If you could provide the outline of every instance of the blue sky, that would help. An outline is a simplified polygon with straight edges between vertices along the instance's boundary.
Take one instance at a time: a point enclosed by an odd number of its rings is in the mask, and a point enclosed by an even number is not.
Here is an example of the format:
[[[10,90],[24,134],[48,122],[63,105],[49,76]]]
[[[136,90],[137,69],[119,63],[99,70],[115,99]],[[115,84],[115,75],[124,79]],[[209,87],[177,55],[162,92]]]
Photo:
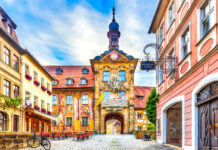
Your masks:
[[[108,40],[107,36],[108,26],[112,18],[111,11],[113,4],[113,0],[1,0],[0,4],[17,25],[17,32],[19,41],[22,47],[27,49],[40,61],[42,65],[90,65],[89,60],[102,53],[108,49]],[[146,44],[155,42],[155,36],[147,34],[158,0],[115,0],[116,14],[116,21],[119,22],[121,35],[119,44],[121,49],[128,54],[140,59],[144,57],[143,48]],[[135,75],[135,85],[142,85],[155,86],[155,72],[150,72],[140,71],[138,66]]]

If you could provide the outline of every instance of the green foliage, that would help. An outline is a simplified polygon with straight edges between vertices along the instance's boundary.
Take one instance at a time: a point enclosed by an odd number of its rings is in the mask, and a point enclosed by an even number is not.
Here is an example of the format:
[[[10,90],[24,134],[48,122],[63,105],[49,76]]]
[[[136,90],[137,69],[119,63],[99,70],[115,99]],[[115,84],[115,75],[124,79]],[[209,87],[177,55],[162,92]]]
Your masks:
[[[154,124],[156,127],[156,104],[158,101],[158,96],[159,96],[156,92],[156,88],[153,88],[147,100],[145,109],[146,113],[146,116],[150,122]]]
[[[22,99],[20,98],[10,98],[2,94],[0,94],[0,102],[2,102],[1,106],[5,109],[8,108],[12,107],[16,108],[17,107],[22,103]]]
[[[151,123],[150,121],[147,125],[147,130],[156,130],[156,128],[155,124]]]

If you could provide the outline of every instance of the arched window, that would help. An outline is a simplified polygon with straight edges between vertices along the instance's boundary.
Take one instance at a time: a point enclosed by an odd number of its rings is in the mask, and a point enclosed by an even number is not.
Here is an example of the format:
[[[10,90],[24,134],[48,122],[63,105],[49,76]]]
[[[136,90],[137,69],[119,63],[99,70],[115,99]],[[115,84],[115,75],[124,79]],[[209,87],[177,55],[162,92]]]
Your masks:
[[[53,80],[52,83],[53,87],[55,85],[57,85],[57,80]]]
[[[83,68],[82,71],[83,74],[88,74],[89,70],[87,68]]]
[[[60,68],[57,68],[56,71],[57,76],[58,75],[62,73],[64,71]]]
[[[73,85],[73,81],[74,82],[72,78],[67,78],[67,85]]]
[[[80,79],[80,83],[81,85],[85,85],[88,84],[87,79],[83,77],[83,78]]]
[[[105,91],[103,92],[104,96],[104,100],[109,100],[110,98],[110,92],[109,91]]]
[[[6,114],[2,112],[0,112],[0,131],[6,131],[7,119]]]
[[[119,99],[125,99],[125,91],[119,91]]]
[[[104,71],[103,74],[103,81],[109,81],[110,79],[110,71]]]

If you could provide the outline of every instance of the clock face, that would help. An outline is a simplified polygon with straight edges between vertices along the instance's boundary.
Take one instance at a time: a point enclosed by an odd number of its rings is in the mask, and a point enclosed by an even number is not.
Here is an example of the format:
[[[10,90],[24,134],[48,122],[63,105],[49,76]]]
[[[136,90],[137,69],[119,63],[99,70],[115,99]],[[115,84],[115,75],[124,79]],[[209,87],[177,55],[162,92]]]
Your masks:
[[[118,53],[114,52],[113,51],[110,55],[110,59],[113,60],[117,60],[118,58]]]

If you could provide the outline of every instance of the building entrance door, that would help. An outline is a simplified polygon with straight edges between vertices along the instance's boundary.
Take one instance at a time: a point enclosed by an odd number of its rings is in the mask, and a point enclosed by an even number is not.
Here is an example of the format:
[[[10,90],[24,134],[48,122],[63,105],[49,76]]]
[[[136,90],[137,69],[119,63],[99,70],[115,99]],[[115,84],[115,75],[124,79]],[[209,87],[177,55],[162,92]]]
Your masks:
[[[218,98],[215,98],[215,99],[209,102],[204,103],[200,105],[199,105],[198,109],[199,125],[199,140],[198,138],[199,144],[199,149],[202,150],[217,150],[218,148]]]
[[[104,127],[105,125],[105,132],[108,133],[122,134],[123,132],[124,120],[123,116],[119,113],[110,113],[106,115],[105,118]],[[112,131],[109,131],[110,130]],[[108,131],[110,132],[107,132]]]

